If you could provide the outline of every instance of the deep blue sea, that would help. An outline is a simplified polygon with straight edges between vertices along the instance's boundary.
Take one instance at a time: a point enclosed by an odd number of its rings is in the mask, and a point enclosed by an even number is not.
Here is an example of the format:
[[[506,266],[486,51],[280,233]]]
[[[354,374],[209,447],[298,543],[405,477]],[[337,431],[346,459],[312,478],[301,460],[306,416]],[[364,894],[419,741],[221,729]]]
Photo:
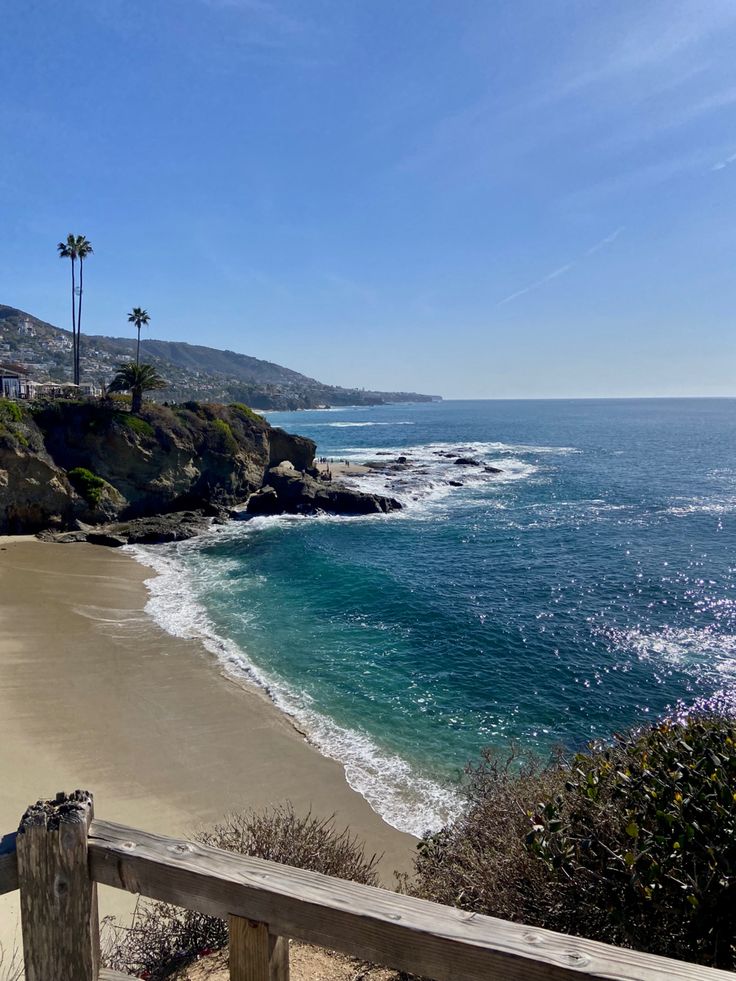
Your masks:
[[[271,423],[315,439],[319,455],[361,461],[407,455],[412,467],[406,472],[355,478],[356,485],[396,496],[407,505],[399,514],[366,518],[261,518],[233,524],[194,541],[146,550],[142,557],[163,574],[151,583],[151,611],[171,632],[200,636],[231,670],[244,672],[267,688],[277,705],[294,715],[322,751],[343,761],[349,781],[394,825],[414,832],[438,825],[456,806],[455,786],[463,765],[489,746],[547,753],[556,743],[572,747],[656,717],[674,705],[736,693],[736,400],[574,400],[570,401],[473,401],[268,414]],[[500,476],[459,466],[439,453],[457,451],[502,469]]]

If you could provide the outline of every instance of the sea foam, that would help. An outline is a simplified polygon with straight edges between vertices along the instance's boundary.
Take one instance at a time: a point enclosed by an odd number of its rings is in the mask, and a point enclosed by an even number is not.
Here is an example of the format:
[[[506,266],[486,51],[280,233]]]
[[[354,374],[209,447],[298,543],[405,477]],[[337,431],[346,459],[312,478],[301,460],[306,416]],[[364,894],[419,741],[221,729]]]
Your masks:
[[[218,632],[197,595],[197,583],[186,561],[186,553],[200,548],[211,536],[167,546],[130,546],[126,548],[138,561],[154,570],[158,574],[145,582],[150,596],[145,610],[158,625],[177,638],[200,641],[230,675],[256,685],[266,692],[277,708],[295,720],[320,752],[342,764],[348,784],[363,797],[384,820],[397,829],[419,836],[428,831],[436,831],[460,812],[461,798],[456,790],[416,772],[406,760],[381,748],[367,734],[341,726],[314,708],[309,696],[253,663],[242,648]],[[257,529],[274,528],[283,523],[281,518],[269,518],[227,527],[225,534],[238,536]],[[218,564],[217,575],[221,576],[227,569]]]

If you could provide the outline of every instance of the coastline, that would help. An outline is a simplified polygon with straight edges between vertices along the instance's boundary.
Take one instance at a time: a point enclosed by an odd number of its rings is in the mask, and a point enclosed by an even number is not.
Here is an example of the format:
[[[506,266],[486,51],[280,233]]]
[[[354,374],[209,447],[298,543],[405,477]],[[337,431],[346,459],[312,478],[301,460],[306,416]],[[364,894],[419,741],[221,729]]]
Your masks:
[[[0,583],[4,600],[0,612],[0,738],[2,742],[0,830],[13,831],[25,807],[37,798],[81,786],[94,791],[98,815],[161,833],[185,835],[200,824],[214,822],[231,809],[260,808],[290,799],[297,810],[335,816],[339,826],[349,825],[370,852],[383,853],[381,876],[390,887],[394,870],[408,871],[416,839],[387,825],[348,784],[342,766],[313,747],[262,692],[229,676],[199,641],[177,639],[159,627],[144,610],[149,597],[144,583],[153,574],[131,555],[89,544],[56,545],[23,538],[0,538]],[[0,899],[0,941],[10,945],[17,936],[17,896]],[[100,911],[125,917],[132,907],[133,897],[103,889]]]

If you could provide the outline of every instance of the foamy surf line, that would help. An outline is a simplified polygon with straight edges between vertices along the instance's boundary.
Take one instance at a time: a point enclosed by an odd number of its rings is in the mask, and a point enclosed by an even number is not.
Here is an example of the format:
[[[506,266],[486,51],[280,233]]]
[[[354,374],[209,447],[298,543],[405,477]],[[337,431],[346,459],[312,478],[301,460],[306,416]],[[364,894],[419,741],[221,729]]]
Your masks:
[[[459,813],[461,800],[455,791],[415,772],[407,761],[395,754],[383,751],[367,734],[343,727],[312,706],[309,696],[298,692],[285,682],[272,676],[255,665],[237,644],[217,632],[204,606],[197,597],[196,583],[181,554],[199,547],[197,539],[170,546],[126,546],[125,550],[143,565],[154,570],[157,575],[145,582],[149,595],[145,611],[161,628],[176,638],[199,641],[233,677],[250,682],[266,692],[276,708],[298,723],[314,746],[324,755],[342,764],[349,786],[364,797],[373,809],[392,827],[417,836],[437,830]]]

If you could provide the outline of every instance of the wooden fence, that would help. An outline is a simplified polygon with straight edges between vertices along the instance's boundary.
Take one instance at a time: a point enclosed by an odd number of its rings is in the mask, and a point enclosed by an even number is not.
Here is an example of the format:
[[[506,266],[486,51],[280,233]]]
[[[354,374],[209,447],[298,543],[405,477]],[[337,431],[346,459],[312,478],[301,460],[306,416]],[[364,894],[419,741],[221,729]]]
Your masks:
[[[621,981],[735,981],[730,973],[517,924],[270,862],[94,819],[92,795],[77,791],[32,805],[23,816],[18,833],[0,838],[0,895],[19,888],[26,980],[36,981],[123,981],[124,975],[100,967],[97,882],[229,920],[230,937],[230,976],[233,981],[289,981],[289,937],[437,981],[580,981],[580,976]]]

